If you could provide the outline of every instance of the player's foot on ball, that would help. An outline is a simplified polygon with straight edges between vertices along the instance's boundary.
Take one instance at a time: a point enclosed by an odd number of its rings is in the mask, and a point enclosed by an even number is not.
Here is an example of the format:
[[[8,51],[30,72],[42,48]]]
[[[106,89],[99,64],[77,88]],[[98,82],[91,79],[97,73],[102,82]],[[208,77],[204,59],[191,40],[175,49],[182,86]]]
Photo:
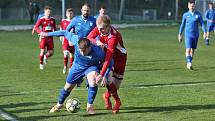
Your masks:
[[[45,54],[43,60],[44,64],[47,64],[48,63],[48,59],[47,58]]]
[[[53,113],[59,111],[63,106],[64,105],[59,105],[55,104],[57,105],[53,106],[49,112],[49,113]]]
[[[94,115],[95,113],[94,108],[93,110],[93,105],[91,104],[87,104],[87,111],[89,115]]]
[[[121,101],[120,100],[116,100],[115,103],[115,104],[112,111],[114,114],[119,113],[119,110],[121,105]]]
[[[40,64],[40,70],[44,70],[44,65],[42,64]]]
[[[192,70],[193,70],[192,63],[187,63],[187,69]]]
[[[67,70],[67,67],[64,66],[63,70],[63,74],[66,74]]]
[[[103,99],[105,103],[105,107],[107,110],[111,110],[112,109],[112,105],[110,99],[111,98],[107,96],[105,92],[103,95]]]

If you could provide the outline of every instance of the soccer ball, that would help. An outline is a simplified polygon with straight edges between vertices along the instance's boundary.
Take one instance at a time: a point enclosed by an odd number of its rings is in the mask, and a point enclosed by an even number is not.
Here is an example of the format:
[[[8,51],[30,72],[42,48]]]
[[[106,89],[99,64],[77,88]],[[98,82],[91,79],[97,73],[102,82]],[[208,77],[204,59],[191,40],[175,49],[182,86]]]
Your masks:
[[[80,109],[80,101],[78,99],[74,98],[72,99],[68,99],[66,103],[66,107],[67,111],[71,113],[75,113],[79,111]]]

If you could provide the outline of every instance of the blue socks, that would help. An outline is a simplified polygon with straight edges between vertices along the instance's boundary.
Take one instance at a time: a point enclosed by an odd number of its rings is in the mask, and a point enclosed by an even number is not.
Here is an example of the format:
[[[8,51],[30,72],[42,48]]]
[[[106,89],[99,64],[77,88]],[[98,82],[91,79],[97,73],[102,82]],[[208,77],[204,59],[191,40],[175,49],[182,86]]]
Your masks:
[[[60,94],[58,98],[58,102],[59,104],[63,104],[65,100],[70,94],[71,91],[67,91],[64,89],[63,88],[60,92]]]
[[[186,56],[186,59],[187,63],[192,63],[192,57],[190,56]]]
[[[98,86],[93,87],[89,86],[88,91],[88,104],[93,104],[95,98],[97,93],[98,87]]]

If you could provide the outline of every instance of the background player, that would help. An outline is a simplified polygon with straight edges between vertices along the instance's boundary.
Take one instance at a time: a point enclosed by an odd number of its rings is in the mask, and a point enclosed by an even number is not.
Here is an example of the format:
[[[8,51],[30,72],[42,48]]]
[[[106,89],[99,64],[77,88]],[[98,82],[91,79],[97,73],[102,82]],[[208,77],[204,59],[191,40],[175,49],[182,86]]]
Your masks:
[[[127,57],[127,53],[123,43],[122,37],[118,30],[113,27],[110,23],[110,19],[109,16],[105,15],[98,17],[96,22],[97,26],[97,27],[94,28],[88,36],[89,40],[95,43],[99,46],[107,46],[106,53],[105,61],[101,70],[100,75],[97,76],[97,81],[103,78],[103,82],[105,80],[104,75],[113,57],[114,62],[113,71],[112,82],[109,84],[107,86],[108,91],[106,91],[103,95],[104,100],[106,109],[112,109],[112,105],[110,100],[110,96],[112,96],[114,98],[115,104],[112,111],[114,112],[112,113],[118,113],[121,105],[121,101],[118,95],[118,90],[123,79],[126,63]],[[100,40],[97,40],[96,37],[99,36]]]
[[[44,12],[45,16],[40,18],[37,22],[35,26],[35,29],[39,35],[42,32],[51,32],[56,30],[56,25],[55,20],[52,16],[51,18],[51,14],[52,10],[51,7],[47,6],[44,8]],[[53,37],[44,37],[40,36],[40,69],[43,70],[44,68],[44,64],[48,63],[47,62],[48,57],[52,56],[54,53],[54,46]],[[45,53],[45,50],[47,50],[47,53]],[[41,25],[41,29],[39,28]]]
[[[209,2],[208,7],[210,8],[206,11],[205,16],[207,20],[207,36],[205,40],[205,44],[208,45],[209,45],[209,35],[211,31],[215,31],[215,13],[214,6],[212,2]]]
[[[99,17],[97,16],[102,16],[106,14],[106,10],[105,6],[100,6],[99,13],[100,14],[95,15],[94,18],[97,19]]]
[[[195,11],[195,0],[190,0],[188,3],[188,7],[189,11],[184,13],[183,16],[181,26],[180,26],[178,38],[179,42],[183,41],[182,40],[182,33],[185,27],[185,40],[186,54],[187,68],[190,70],[192,70],[192,62],[194,54],[194,52],[197,47],[198,40],[199,36],[199,28],[198,24],[199,22],[202,27],[203,32],[204,30],[204,39],[206,36],[206,31],[201,14],[197,11]]]
[[[74,51],[74,46],[70,46],[69,43],[69,42],[65,37],[61,37],[62,42],[62,46],[64,57],[64,63],[63,74],[67,74],[66,73],[68,69],[68,65],[67,67],[68,62],[68,58],[70,62],[69,68],[71,67],[74,59],[73,57]],[[73,16],[74,15],[73,10],[72,8],[68,8],[66,11],[66,17],[67,17],[66,19],[62,19],[61,23],[60,24],[60,29],[62,30],[66,30],[67,27],[71,21],[71,20]],[[73,32],[73,29],[70,31]]]

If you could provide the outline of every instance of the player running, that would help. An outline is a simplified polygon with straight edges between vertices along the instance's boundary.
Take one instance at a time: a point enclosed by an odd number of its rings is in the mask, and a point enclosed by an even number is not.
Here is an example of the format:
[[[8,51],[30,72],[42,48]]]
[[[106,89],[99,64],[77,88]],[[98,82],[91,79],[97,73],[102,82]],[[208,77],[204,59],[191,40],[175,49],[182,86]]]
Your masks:
[[[61,37],[62,42],[62,46],[64,57],[64,63],[63,74],[67,74],[66,73],[68,69],[68,65],[67,67],[68,61],[68,60],[70,61],[69,68],[71,67],[74,59],[73,57],[74,51],[74,46],[70,46],[69,43],[69,42],[65,37]],[[66,17],[67,17],[66,19],[62,19],[61,23],[60,24],[60,29],[62,30],[66,30],[67,27],[71,21],[72,18],[74,13],[73,14],[73,10],[72,8],[68,8],[66,11]],[[73,29],[70,31],[73,32]]]
[[[113,74],[111,78],[111,82],[107,84],[107,87],[108,91],[107,91],[103,94],[103,98],[105,102],[105,106],[109,111],[111,108],[113,113],[118,113],[121,105],[121,101],[118,94],[117,90],[118,90],[123,79],[126,63],[127,57],[127,53],[123,43],[122,37],[118,30],[111,25],[109,16],[105,15],[98,17],[96,22],[97,26],[91,32],[88,36],[88,37],[92,42],[97,44],[99,46],[103,46],[101,47],[107,46],[106,53],[105,61],[101,70],[100,75],[97,76],[97,81],[103,78],[102,82],[103,81],[102,83],[107,83],[105,78],[104,79],[104,75],[113,57],[114,62],[113,69]],[[113,108],[110,99],[111,95],[114,98],[115,104]],[[100,39],[100,40],[95,39],[98,35]]]
[[[51,18],[51,14],[52,10],[51,7],[47,6],[44,8],[44,12],[45,16],[40,18],[37,22],[35,26],[35,29],[39,35],[42,32],[51,32],[56,30],[56,25],[55,20],[52,16]],[[48,57],[52,56],[54,53],[54,46],[53,37],[44,37],[40,36],[40,69],[43,70],[44,68],[44,64],[48,63],[47,62]],[[47,51],[47,53],[44,52]],[[41,30],[40,28],[41,25]]]
[[[199,36],[199,28],[198,24],[200,23],[201,26],[204,33],[204,39],[206,36],[206,31],[201,14],[197,11],[195,9],[195,2],[194,0],[190,0],[188,3],[188,7],[189,11],[184,13],[183,16],[181,26],[180,26],[178,38],[179,42],[183,41],[182,40],[182,33],[185,27],[185,41],[186,53],[187,69],[191,70],[193,69],[192,65],[193,55],[194,57],[194,52],[197,47],[198,40]]]
[[[212,2],[209,2],[208,7],[210,8],[206,11],[205,16],[207,20],[207,36],[205,40],[205,44],[208,45],[209,45],[209,35],[211,31],[215,31],[215,13],[214,6]]]
[[[96,78],[99,72],[100,68],[100,63],[104,61],[105,55],[105,53],[101,47],[100,49],[100,47],[90,43],[90,41],[86,38],[80,38],[76,35],[67,31],[54,31],[56,32],[42,33],[43,36],[62,36],[66,37],[69,41],[71,41],[75,48],[75,52],[74,54],[75,58],[66,80],[66,83],[63,89],[62,89],[58,98],[58,103],[50,110],[50,114],[51,113],[55,112],[62,108],[63,104],[65,100],[70,94],[72,90],[77,84],[81,83],[83,77],[86,76],[89,83],[88,91],[88,95],[87,112],[90,114],[95,114],[95,112],[93,108],[93,103],[97,93],[98,87],[96,80]]]

